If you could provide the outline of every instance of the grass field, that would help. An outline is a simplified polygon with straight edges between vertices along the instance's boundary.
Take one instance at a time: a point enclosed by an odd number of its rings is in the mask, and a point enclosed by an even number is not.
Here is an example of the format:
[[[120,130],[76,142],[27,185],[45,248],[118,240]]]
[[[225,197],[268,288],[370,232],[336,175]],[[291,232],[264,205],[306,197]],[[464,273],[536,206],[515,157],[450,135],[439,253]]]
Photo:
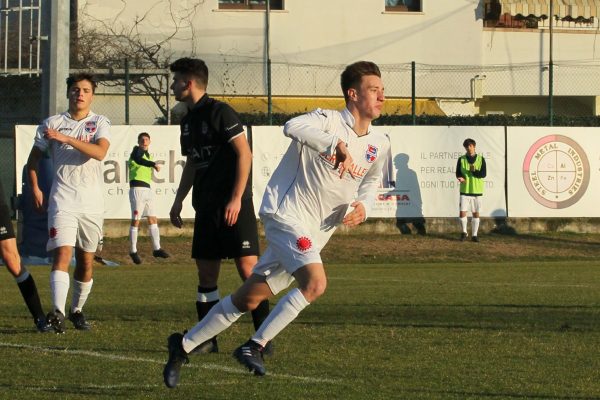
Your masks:
[[[487,238],[488,243],[462,244],[448,238],[395,237],[390,262],[382,253],[367,263],[368,244],[375,238],[349,238],[334,236],[328,252],[328,292],[276,338],[276,356],[266,359],[267,376],[259,378],[249,375],[229,354],[252,334],[251,319],[246,316],[220,336],[220,354],[191,356],[191,363],[183,368],[180,386],[171,391],[162,384],[162,368],[166,359],[166,337],[172,332],[190,328],[195,322],[196,270],[187,257],[188,239],[166,239],[165,247],[183,254],[169,262],[96,268],[94,289],[85,310],[94,328],[89,332],[75,331],[68,322],[66,335],[36,333],[14,283],[7,273],[0,280],[0,399],[73,399],[77,398],[120,399],[459,399],[600,399],[600,280],[599,237],[568,236],[550,238],[534,237],[532,243],[545,245],[552,254],[560,242],[565,250],[549,260],[543,255],[518,259],[503,248],[529,239],[510,237]],[[45,306],[49,307],[48,267],[31,267]],[[440,247],[441,239],[456,259],[478,253],[479,262],[470,257],[468,264],[425,254],[427,249]],[[239,284],[233,267],[228,263],[222,274],[221,293],[228,293]],[[351,240],[363,245],[357,252],[356,263],[347,262],[348,250],[334,258],[336,246],[343,248]],[[119,258],[125,240],[115,240],[107,244],[120,250],[106,252]],[[496,256],[487,255],[490,247],[498,248]],[[572,246],[583,246],[582,251],[568,250]],[[413,249],[421,247],[423,255]]]

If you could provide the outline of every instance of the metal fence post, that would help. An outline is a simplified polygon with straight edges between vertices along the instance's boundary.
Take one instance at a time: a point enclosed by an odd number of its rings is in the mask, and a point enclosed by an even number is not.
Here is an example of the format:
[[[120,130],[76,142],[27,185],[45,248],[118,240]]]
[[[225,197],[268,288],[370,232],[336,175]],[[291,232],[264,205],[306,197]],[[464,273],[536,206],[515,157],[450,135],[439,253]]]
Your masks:
[[[416,64],[413,60],[411,63],[411,104],[412,124],[416,126],[416,81],[415,83],[416,77]]]
[[[127,57],[124,61],[125,65],[125,118],[125,125],[129,125],[129,99],[130,85],[129,66],[129,62]]]

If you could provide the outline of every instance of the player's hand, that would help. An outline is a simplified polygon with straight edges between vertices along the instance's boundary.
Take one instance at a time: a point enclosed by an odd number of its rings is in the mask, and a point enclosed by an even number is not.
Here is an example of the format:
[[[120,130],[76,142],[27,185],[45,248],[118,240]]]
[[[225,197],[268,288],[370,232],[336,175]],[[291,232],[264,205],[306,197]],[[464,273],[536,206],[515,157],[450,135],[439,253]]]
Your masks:
[[[153,168],[155,169],[155,171],[159,172],[161,168],[160,164],[156,164],[156,162]]]
[[[49,128],[45,128],[44,130],[45,136],[45,138],[49,140],[53,140],[62,143],[67,143],[70,139],[70,137],[63,134],[56,130]]]
[[[241,199],[232,199],[226,206],[224,215],[225,223],[229,226],[233,226],[237,221],[241,207]]]
[[[459,176],[458,181],[461,183],[465,182],[465,178],[461,177],[460,178]]]
[[[45,213],[46,211],[46,206],[43,193],[38,187],[32,189],[33,201],[34,210],[39,213]]]
[[[362,202],[354,201],[350,206],[354,208],[353,210],[344,217],[343,222],[344,226],[352,227],[356,226],[360,224],[365,221],[366,215],[366,211]]]
[[[182,203],[178,201],[174,202],[169,214],[172,225],[178,228],[182,228],[183,224],[183,223],[182,219],[180,215],[182,210]]]
[[[355,176],[352,167],[353,160],[344,142],[340,141],[337,145],[335,149],[335,161],[334,168],[336,171],[339,167],[340,179],[342,179],[345,172],[349,172],[353,179]]]

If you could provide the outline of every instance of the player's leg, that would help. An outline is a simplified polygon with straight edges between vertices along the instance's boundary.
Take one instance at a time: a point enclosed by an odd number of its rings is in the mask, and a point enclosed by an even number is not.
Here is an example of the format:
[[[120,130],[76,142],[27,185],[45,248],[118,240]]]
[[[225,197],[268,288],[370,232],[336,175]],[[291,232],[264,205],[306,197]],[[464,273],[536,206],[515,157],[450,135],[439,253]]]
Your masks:
[[[161,247],[160,240],[160,234],[158,226],[158,221],[157,217],[152,214],[149,214],[148,219],[148,226],[149,236],[150,236],[153,249],[153,256],[156,258],[168,258],[171,256]]]
[[[130,248],[129,253],[132,260],[135,264],[141,264],[142,261],[138,253],[137,246],[139,230],[140,220],[143,213],[143,205],[141,202],[139,188],[132,187],[129,191],[129,196],[131,211],[131,222],[129,232],[129,236]]]
[[[34,320],[37,329],[41,332],[46,332],[52,329],[50,325],[46,323],[46,319],[43,310],[35,281],[31,275],[25,267],[21,265],[21,260],[17,249],[16,240],[10,223],[10,230],[0,230],[2,232],[6,232],[6,234],[13,233],[12,237],[7,239],[5,234],[0,234],[0,256],[3,260],[8,270],[14,278],[18,286],[22,296]]]
[[[461,229],[461,233],[460,240],[463,241],[468,237],[467,228],[467,220],[468,200],[468,196],[460,195],[459,212],[459,220]]]
[[[77,330],[89,330],[92,326],[87,322],[83,312],[83,308],[91,292],[93,284],[93,264],[94,256],[97,245],[101,238],[102,233],[103,215],[79,214],[79,226],[76,245],[76,265],[73,277],[73,287],[72,300],[69,314],[69,318]]]
[[[479,242],[478,232],[480,224],[480,216],[479,212],[481,207],[481,196],[474,196],[472,200],[473,203],[472,208],[472,219],[471,223],[472,233],[472,242]]]

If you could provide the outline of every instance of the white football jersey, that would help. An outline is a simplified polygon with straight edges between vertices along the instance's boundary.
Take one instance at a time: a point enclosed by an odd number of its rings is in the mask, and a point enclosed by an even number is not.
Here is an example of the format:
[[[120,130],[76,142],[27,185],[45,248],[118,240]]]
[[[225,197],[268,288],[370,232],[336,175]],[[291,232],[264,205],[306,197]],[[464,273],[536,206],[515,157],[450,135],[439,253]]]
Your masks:
[[[87,142],[96,143],[98,139],[103,138],[110,141],[110,121],[104,116],[90,112],[87,117],[79,121],[73,120],[68,112],[48,117],[37,129],[34,145],[44,152],[48,151],[52,161],[54,170],[54,176],[50,195],[48,208],[49,212],[64,211],[99,214],[104,214],[104,203],[102,162],[87,156],[69,145],[46,139],[43,132],[46,127],[57,130],[63,134]]]
[[[285,124],[284,134],[293,140],[269,181],[262,200],[260,214],[274,214],[279,218],[300,223],[311,230],[315,238],[324,245],[349,210],[349,205],[355,201],[362,202],[368,215],[376,196],[376,189],[381,184],[382,170],[390,144],[386,135],[376,132],[371,125],[366,135],[359,136],[353,131],[354,118],[348,109],[340,111],[318,109],[312,112],[293,118]],[[339,170],[334,170],[335,158],[335,148],[339,140],[345,142],[353,160],[352,168],[355,178],[346,172],[340,180]]]

